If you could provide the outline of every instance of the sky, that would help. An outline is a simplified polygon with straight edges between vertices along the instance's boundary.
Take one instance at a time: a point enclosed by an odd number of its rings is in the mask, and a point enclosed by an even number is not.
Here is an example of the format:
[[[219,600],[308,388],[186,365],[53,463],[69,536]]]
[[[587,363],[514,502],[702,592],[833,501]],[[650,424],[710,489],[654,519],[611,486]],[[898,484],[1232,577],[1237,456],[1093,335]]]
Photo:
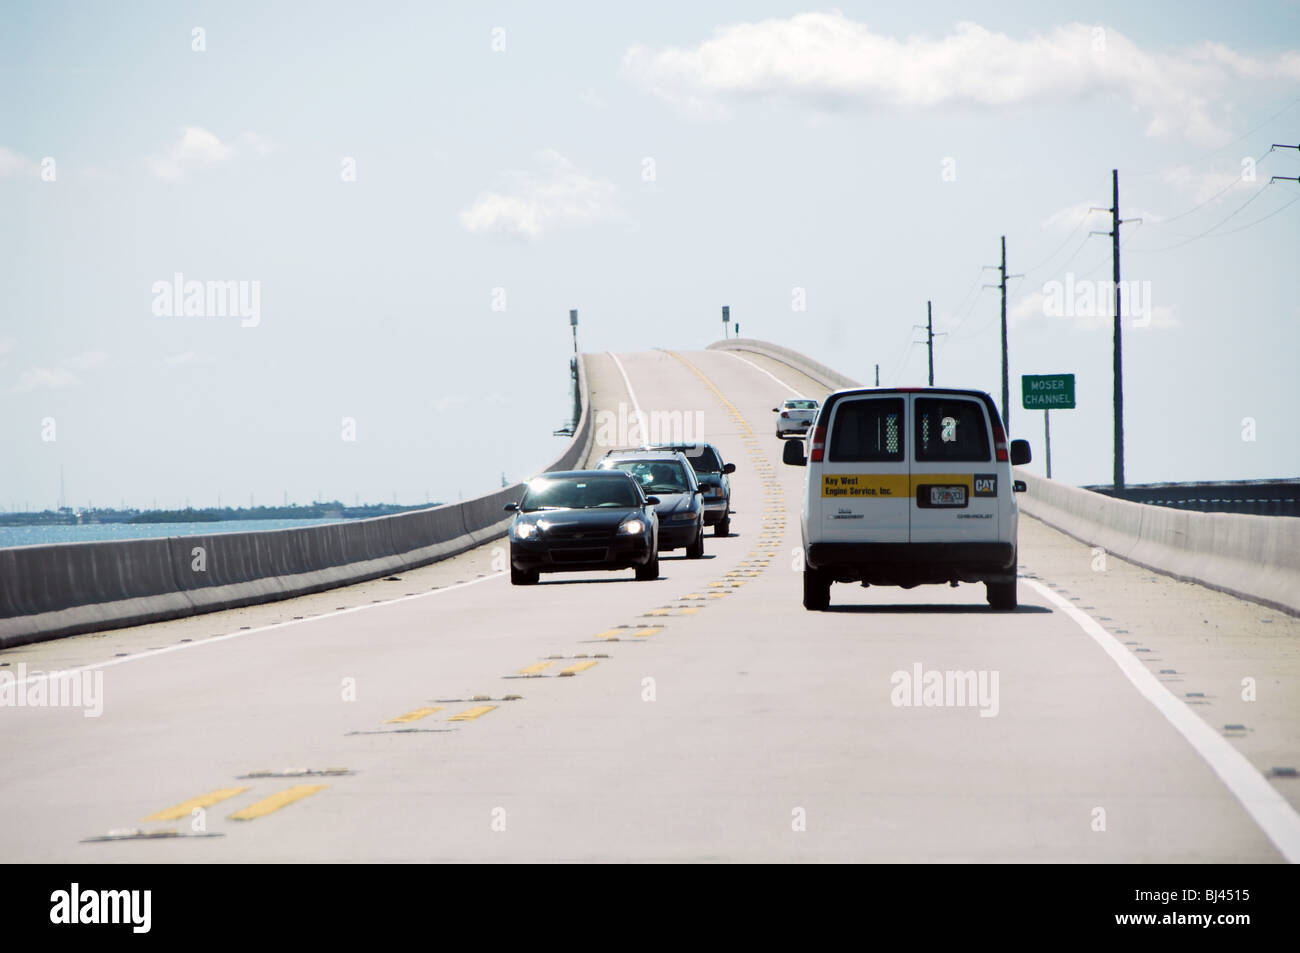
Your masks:
[[[720,306],[727,304],[743,335],[791,346],[862,381],[926,384],[925,302],[934,302],[936,383],[1001,392],[997,277],[1001,235],[1007,248],[1008,282],[1011,433],[1042,447],[1042,413],[1020,408],[1020,374],[1075,373],[1079,407],[1052,413],[1053,476],[1080,485],[1111,479],[1111,292],[1110,214],[1112,169],[1119,169],[1124,301],[1126,468],[1129,482],[1300,477],[1294,418],[1300,350],[1300,183],[1269,179],[1300,174],[1300,137],[1300,2],[1267,3],[845,3],[827,8],[768,2],[698,4],[5,3],[0,24],[0,508],[55,506],[62,472],[69,505],[185,506],[460,499],[533,474],[562,451],[568,412],[569,309],[580,309],[579,343],[585,352],[704,347],[721,336]]]

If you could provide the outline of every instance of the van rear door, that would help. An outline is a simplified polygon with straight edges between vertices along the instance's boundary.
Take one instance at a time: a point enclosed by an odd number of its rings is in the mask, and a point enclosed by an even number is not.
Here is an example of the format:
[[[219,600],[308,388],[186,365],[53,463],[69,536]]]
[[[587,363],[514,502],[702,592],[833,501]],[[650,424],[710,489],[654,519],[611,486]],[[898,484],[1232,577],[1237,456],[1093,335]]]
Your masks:
[[[983,401],[972,395],[923,392],[910,395],[911,447],[910,536],[911,542],[994,542],[999,540],[999,498],[1012,493],[1012,487],[1003,485],[996,460],[992,423]]]
[[[906,417],[907,397],[901,393],[876,396],[852,396],[839,399],[831,406],[822,464],[810,474],[820,481],[808,487],[810,523],[820,528],[819,538],[826,542],[907,542],[909,538],[910,499]]]

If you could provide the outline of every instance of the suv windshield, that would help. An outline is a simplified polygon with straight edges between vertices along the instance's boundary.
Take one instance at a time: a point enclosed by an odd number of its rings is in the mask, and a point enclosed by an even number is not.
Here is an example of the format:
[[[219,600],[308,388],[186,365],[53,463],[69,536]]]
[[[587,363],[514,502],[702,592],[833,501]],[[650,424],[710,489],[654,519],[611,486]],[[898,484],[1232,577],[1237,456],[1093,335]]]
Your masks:
[[[632,476],[639,484],[646,494],[686,493],[691,491],[689,480],[680,463],[670,460],[661,461],[616,461],[609,465],[613,468],[624,471]]]
[[[684,454],[697,474],[704,473],[719,473],[722,468],[722,463],[716,451],[712,446],[705,444],[694,444],[692,445],[681,445],[663,448],[677,451]]]
[[[552,479],[539,478],[529,483],[520,505],[521,511],[530,512],[546,509],[570,508],[574,509],[602,507],[638,507],[641,503],[635,487],[623,479],[595,477]]]

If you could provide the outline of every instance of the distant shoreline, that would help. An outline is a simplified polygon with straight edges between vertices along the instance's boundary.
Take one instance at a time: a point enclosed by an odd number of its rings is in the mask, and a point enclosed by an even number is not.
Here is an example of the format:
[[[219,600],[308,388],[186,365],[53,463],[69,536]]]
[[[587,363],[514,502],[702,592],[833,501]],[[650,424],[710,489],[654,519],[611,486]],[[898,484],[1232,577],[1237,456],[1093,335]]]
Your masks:
[[[408,505],[382,504],[366,504],[348,507],[337,501],[325,503],[271,507],[232,507],[171,510],[149,510],[98,508],[79,510],[68,507],[62,509],[20,513],[14,512],[0,513],[0,527],[67,526],[119,523],[132,524],[187,523],[214,523],[265,520],[347,520],[389,515],[443,505],[439,503]]]

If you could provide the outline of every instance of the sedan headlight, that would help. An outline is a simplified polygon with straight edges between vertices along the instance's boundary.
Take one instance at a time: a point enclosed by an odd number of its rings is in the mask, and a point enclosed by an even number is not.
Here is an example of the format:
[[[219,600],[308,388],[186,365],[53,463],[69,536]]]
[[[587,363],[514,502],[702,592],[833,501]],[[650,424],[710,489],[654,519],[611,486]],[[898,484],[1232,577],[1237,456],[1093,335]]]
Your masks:
[[[528,539],[540,534],[540,531],[537,525],[533,523],[523,522],[519,522],[512,527],[514,534],[517,539]]]
[[[695,520],[698,516],[698,512],[694,511],[687,511],[669,515],[669,520],[673,522],[685,522]]]
[[[642,533],[645,529],[645,524],[640,518],[634,518],[624,521],[619,527],[618,532],[622,534],[635,535]]]

